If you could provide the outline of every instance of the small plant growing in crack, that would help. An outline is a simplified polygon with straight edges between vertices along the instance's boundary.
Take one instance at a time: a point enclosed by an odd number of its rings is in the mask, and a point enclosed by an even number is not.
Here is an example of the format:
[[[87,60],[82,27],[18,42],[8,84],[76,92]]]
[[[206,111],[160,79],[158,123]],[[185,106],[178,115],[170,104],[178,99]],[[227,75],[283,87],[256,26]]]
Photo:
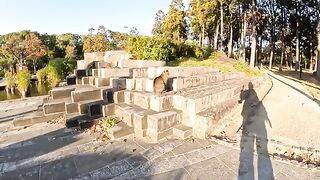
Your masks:
[[[111,116],[107,117],[106,119],[104,119],[102,124],[104,129],[106,130],[106,129],[114,127],[118,122],[119,124],[119,119],[117,117],[113,116]]]

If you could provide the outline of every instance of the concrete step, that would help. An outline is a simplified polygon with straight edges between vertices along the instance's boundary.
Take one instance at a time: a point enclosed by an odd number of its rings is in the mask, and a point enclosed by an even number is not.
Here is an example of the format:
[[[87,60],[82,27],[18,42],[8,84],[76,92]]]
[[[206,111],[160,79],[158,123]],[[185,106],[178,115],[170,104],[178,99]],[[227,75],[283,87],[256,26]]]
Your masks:
[[[50,90],[49,94],[51,98],[52,99],[57,100],[55,99],[59,99],[70,98],[71,96],[71,92],[75,90],[76,88],[75,84],[70,86],[66,86],[62,87],[54,88],[51,90]]]
[[[78,102],[78,111],[81,115],[85,115],[86,114],[91,117],[97,116],[101,116],[103,115],[103,111],[102,106],[108,103],[108,102],[104,100],[100,100],[98,99],[96,100],[91,100]]]
[[[134,126],[134,114],[135,114],[146,111],[148,110],[142,108],[138,106],[125,104],[126,103],[119,103],[121,104],[116,104],[115,107],[114,112],[115,110],[115,115],[129,126],[132,127]]]
[[[196,120],[193,127],[193,131],[195,136],[199,138],[206,138],[207,135],[211,132],[215,130],[223,124],[225,122],[219,121],[226,115],[234,108],[237,106],[238,102],[236,98],[234,98],[219,104],[212,108],[201,112],[196,114]]]
[[[123,122],[119,122],[119,123],[114,126],[115,127],[109,128],[107,130],[108,134],[111,140],[113,140],[121,138],[127,136],[131,134],[133,134],[134,130],[133,132],[133,127],[128,126],[127,124]]]
[[[131,91],[126,90],[123,92],[124,98],[124,102],[127,104],[133,104],[139,106],[144,109],[150,109],[154,111],[160,112],[169,110],[173,108],[173,96],[174,96],[173,92],[170,92],[164,93],[158,96],[159,95],[155,95],[152,93],[145,92]],[[118,98],[122,98],[122,96],[118,96]]]
[[[46,103],[43,105],[43,109],[44,115],[47,115],[57,113],[65,113],[66,111],[66,105],[64,104],[72,102],[70,98],[62,98],[64,99],[60,99],[50,100]]]
[[[40,112],[33,113],[28,116],[16,118],[13,120],[13,124],[15,127],[22,126],[30,126],[35,124],[47,122],[54,119],[61,118],[65,118],[65,114],[63,113],[56,113],[45,115],[40,111]]]
[[[192,127],[186,126],[182,124],[179,124],[173,127],[173,135],[181,139],[185,139],[189,137],[193,134],[193,130]]]
[[[241,80],[232,80],[206,85],[204,85],[194,88],[187,89],[178,93],[174,95],[173,106],[175,108],[184,111],[183,124],[188,126],[193,127],[195,122],[197,113],[199,113],[206,110],[216,106],[224,102],[235,98],[239,98],[239,94],[243,85],[247,86],[248,82],[250,82],[250,79],[245,79]]]
[[[71,92],[71,96],[72,102],[78,102],[92,100],[102,100],[103,98],[102,94],[101,89],[96,88],[92,88],[90,89],[85,89],[73,91]]]
[[[152,142],[156,142],[168,136],[172,135],[174,126],[181,123],[182,119],[182,112],[177,110],[169,110],[171,111],[167,111],[154,114],[150,115],[147,116],[147,135],[150,139]]]

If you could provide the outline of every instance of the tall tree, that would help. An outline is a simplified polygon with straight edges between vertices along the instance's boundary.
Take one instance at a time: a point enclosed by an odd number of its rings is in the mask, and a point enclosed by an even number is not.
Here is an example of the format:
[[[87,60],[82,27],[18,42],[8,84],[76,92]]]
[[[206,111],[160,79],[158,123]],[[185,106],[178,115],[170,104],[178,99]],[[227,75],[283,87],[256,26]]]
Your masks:
[[[165,15],[163,11],[161,10],[159,10],[156,14],[155,21],[153,26],[152,33],[155,36],[161,36],[162,34],[161,28]]]
[[[169,10],[166,16],[165,16],[161,30],[163,34],[161,35],[165,38],[166,38],[178,41],[182,41],[186,39],[187,35],[187,26],[185,18],[184,6],[182,0],[172,0]]]
[[[27,35],[24,41],[25,53],[27,59],[32,61],[34,73],[36,72],[36,69],[37,61],[46,54],[47,50],[47,48],[43,45],[41,40],[39,36],[38,35],[34,33],[31,33]]]

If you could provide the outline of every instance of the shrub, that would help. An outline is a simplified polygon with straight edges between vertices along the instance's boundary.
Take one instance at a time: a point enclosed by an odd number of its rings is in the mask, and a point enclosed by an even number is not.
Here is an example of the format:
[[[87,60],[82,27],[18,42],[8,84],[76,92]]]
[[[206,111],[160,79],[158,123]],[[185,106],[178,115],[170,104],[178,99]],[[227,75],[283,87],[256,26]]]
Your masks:
[[[12,72],[10,71],[6,71],[4,77],[5,75],[6,81],[5,81],[7,88],[11,88],[15,86],[14,77]]]
[[[104,128],[105,129],[114,127],[119,121],[117,117],[113,116],[111,116],[107,117],[106,119],[104,119],[102,124]]]
[[[17,75],[17,87],[20,92],[26,92],[30,84],[31,76],[30,72],[27,70],[24,70],[20,71]]]
[[[54,87],[59,83],[61,79],[60,77],[61,77],[58,72],[58,69],[52,66],[47,66],[46,69],[46,78],[49,85],[49,86]]]
[[[72,74],[74,70],[76,67],[76,61],[63,58],[57,58],[49,61],[48,66],[55,68],[59,76],[59,79],[64,79],[67,75]]]
[[[38,69],[36,76],[37,74],[37,78],[39,83],[44,82],[45,82],[47,74],[47,68],[43,68],[39,70]]]

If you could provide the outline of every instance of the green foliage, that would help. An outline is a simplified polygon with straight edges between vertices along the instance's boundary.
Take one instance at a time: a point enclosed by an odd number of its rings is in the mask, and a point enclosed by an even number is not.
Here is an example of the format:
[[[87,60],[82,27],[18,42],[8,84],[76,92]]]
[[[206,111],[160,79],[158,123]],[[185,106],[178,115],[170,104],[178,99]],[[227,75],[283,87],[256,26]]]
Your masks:
[[[36,74],[37,76],[37,78],[39,83],[44,82],[47,75],[47,69],[45,68],[41,68],[43,69],[38,70]]]
[[[188,57],[207,58],[211,52],[211,48],[203,48],[193,44],[188,44],[181,42],[174,42],[168,39],[161,38],[157,37],[151,37],[135,36],[129,38],[127,50],[132,53],[136,55],[138,59],[146,59],[159,60],[168,62],[180,57]]]
[[[104,128],[105,129],[114,127],[119,121],[120,120],[116,117],[114,116],[111,116],[107,117],[107,118],[103,120],[102,125]]]
[[[47,66],[45,71],[46,71],[47,74],[46,75],[47,83],[50,85],[48,86],[54,87],[58,84],[61,79],[60,77],[61,77],[59,73],[59,70],[53,66],[49,66],[51,65]]]
[[[5,83],[6,83],[7,88],[11,88],[15,86],[14,77],[12,72],[10,71],[6,71],[4,75],[4,76],[6,79]]]
[[[200,66],[213,67],[218,69],[222,72],[244,72],[246,75],[251,76],[258,76],[262,74],[260,71],[249,67],[249,65],[245,62],[240,61],[236,61],[233,63],[224,63],[223,61],[219,61],[219,57],[221,56],[221,52],[216,52],[212,54],[209,59],[201,60],[200,60],[196,58],[182,58],[176,61],[172,61],[167,63],[168,66],[173,66],[192,67],[196,67]]]
[[[20,71],[17,75],[17,87],[20,92],[26,92],[30,84],[31,79],[31,75],[29,71],[27,70],[24,70]]]
[[[76,66],[76,62],[77,61],[68,59],[62,58],[57,58],[49,61],[48,66],[54,67],[53,68],[57,71],[59,79],[63,79],[68,75],[73,73]]]

